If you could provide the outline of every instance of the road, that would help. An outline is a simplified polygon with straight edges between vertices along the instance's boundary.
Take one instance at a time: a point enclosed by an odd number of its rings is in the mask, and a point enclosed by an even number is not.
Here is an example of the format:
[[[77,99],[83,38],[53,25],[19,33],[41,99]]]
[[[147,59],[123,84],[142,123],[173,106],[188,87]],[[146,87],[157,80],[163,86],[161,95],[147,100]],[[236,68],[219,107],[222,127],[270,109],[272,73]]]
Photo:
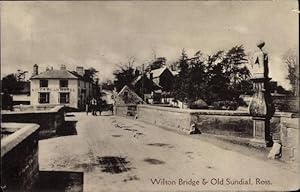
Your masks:
[[[40,170],[67,171],[79,171],[84,172],[84,191],[92,192],[101,191],[168,191],[231,190],[278,190],[283,191],[295,189],[299,178],[298,174],[282,167],[278,164],[266,159],[261,159],[232,150],[219,147],[203,140],[199,137],[193,137],[176,133],[141,122],[137,120],[107,115],[100,116],[88,116],[84,113],[73,113],[75,117],[69,117],[78,120],[76,127],[77,135],[73,135],[42,140],[39,143],[39,154]]]

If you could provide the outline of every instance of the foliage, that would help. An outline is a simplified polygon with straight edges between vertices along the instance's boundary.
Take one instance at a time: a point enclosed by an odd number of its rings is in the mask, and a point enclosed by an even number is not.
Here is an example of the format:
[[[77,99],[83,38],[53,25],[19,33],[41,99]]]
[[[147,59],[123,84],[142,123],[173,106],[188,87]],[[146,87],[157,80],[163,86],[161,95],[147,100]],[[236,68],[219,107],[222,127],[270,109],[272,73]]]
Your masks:
[[[98,80],[97,75],[98,71],[94,68],[91,67],[91,68],[86,69],[84,74],[83,77],[86,81],[91,81],[89,82],[97,83]]]
[[[238,102],[234,101],[230,101],[226,100],[228,101],[221,101],[213,102],[212,105],[213,109],[220,110],[235,110],[237,109],[239,105]]]
[[[150,70],[153,70],[158,69],[162,67],[166,64],[166,58],[164,57],[160,57],[156,58],[153,62],[151,62],[149,66]]]
[[[139,72],[133,68],[133,65],[135,61],[135,59],[134,57],[130,57],[127,63],[122,63],[118,66],[119,68],[115,70],[113,74],[114,74],[115,78],[114,84],[118,92],[126,85],[130,87],[133,81],[139,74]]]
[[[188,89],[189,91],[189,76],[188,63],[187,61],[188,57],[184,49],[179,60],[179,65],[180,71],[177,78],[175,79],[175,83],[173,92],[175,99],[185,102],[188,102],[189,96]]]
[[[295,50],[294,49],[290,49],[284,54],[283,59],[287,67],[288,73],[286,79],[288,79],[290,84],[292,87],[292,91],[294,96],[297,96],[299,91],[298,87],[299,85],[299,66],[297,58],[297,54]]]
[[[2,90],[4,90],[8,93],[10,94],[19,92],[19,91],[23,89],[23,87],[24,83],[18,80],[15,74],[10,74],[8,75],[4,77],[3,76],[2,83]]]
[[[245,65],[247,62],[247,56],[242,45],[236,46],[227,51],[219,51],[204,58],[204,54],[200,51],[197,52],[193,58],[189,58],[183,49],[179,62],[178,60],[180,71],[174,85],[173,94],[175,98],[190,105],[194,100],[202,99],[209,104],[218,101],[232,101],[237,100],[240,94],[252,94],[252,83],[248,80],[250,73],[248,69]]]

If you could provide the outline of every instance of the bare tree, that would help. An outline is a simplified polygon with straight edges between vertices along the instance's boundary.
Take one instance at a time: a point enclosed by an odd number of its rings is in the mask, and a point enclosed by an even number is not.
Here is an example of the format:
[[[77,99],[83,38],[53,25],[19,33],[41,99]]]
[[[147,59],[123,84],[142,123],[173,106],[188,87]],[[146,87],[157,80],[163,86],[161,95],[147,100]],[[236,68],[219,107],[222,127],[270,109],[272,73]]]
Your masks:
[[[114,84],[115,84],[117,91],[120,91],[125,85],[129,86],[136,77],[137,74],[134,68],[135,58],[136,57],[132,56],[126,62],[118,64],[116,69],[113,74],[114,74],[115,78]]]
[[[131,68],[133,68],[135,62],[135,58],[134,56],[130,56],[132,57],[128,58],[128,61],[124,63],[120,62],[121,63],[117,64],[117,67],[120,68],[116,70],[127,70]]]
[[[288,72],[288,74],[286,78],[287,79],[289,80],[290,84],[292,87],[292,91],[294,96],[298,96],[299,94],[299,63],[296,50],[294,49],[290,49],[286,51],[286,52],[283,56],[283,60],[286,65]]]

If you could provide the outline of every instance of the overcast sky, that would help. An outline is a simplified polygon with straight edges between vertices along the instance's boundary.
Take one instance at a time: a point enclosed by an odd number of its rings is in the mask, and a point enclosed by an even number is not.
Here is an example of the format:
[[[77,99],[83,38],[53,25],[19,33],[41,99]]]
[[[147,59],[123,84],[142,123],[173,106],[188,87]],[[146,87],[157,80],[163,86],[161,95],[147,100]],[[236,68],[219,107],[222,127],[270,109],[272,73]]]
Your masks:
[[[153,58],[153,49],[157,56],[165,56],[169,63],[178,59],[183,48],[187,51],[189,56],[193,56],[196,51],[200,50],[206,54],[210,54],[218,50],[228,49],[236,45],[243,44],[247,52],[252,52],[256,50],[256,42],[261,39],[266,41],[265,47],[269,54],[270,60],[270,72],[272,78],[287,88],[287,81],[285,80],[286,70],[281,60],[282,55],[290,48],[298,47],[298,16],[296,11],[298,7],[297,1],[289,0],[283,1],[227,1],[223,2],[217,1],[157,2],[136,2],[132,1],[112,2],[95,1],[87,2],[74,1],[70,2],[1,2],[1,75],[16,72],[17,69],[28,70],[31,74],[33,64],[37,63],[42,71],[51,66],[58,69],[61,64],[65,64],[69,70],[75,70],[76,66],[94,67],[99,70],[102,79],[112,78],[112,72],[120,62],[124,62],[132,56],[136,56],[136,63],[140,64]]]

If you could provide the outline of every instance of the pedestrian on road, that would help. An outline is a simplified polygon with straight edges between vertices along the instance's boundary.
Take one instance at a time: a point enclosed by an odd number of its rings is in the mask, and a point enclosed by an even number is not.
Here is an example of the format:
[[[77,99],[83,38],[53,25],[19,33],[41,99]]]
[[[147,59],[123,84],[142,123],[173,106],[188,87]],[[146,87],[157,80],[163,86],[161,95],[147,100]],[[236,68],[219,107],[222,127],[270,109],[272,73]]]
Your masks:
[[[97,100],[93,97],[91,101],[92,111],[92,115],[96,116],[97,114],[96,115],[97,105]]]
[[[87,116],[89,111],[90,105],[90,101],[91,103],[90,98],[87,98],[85,104],[85,108],[86,114]]]

